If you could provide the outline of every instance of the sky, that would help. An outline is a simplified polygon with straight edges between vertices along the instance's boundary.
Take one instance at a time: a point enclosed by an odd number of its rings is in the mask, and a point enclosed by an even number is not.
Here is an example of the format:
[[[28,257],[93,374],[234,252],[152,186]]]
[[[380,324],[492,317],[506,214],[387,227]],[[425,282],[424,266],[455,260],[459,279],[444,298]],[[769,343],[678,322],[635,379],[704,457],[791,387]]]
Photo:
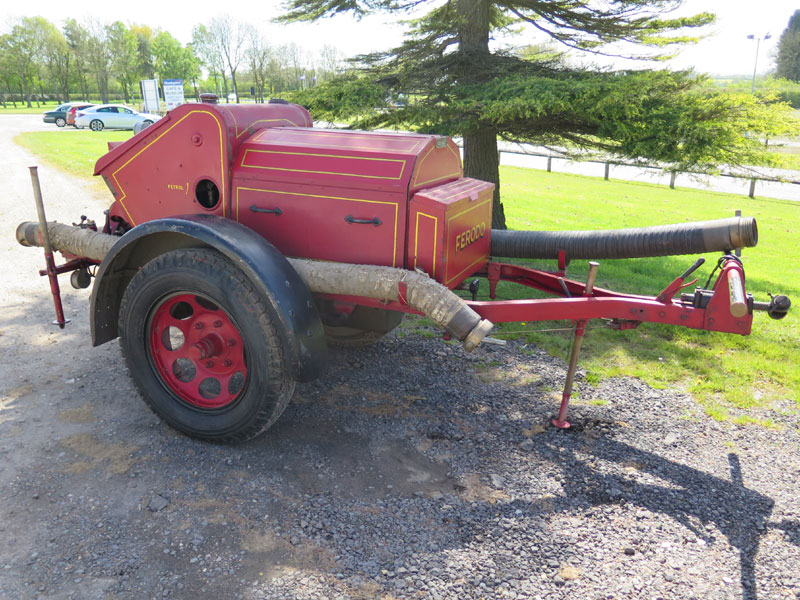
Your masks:
[[[190,42],[192,27],[200,22],[206,24],[214,17],[226,13],[236,19],[250,21],[274,46],[294,42],[310,54],[317,52],[325,45],[335,46],[343,57],[397,46],[402,39],[403,26],[387,15],[370,16],[359,21],[348,15],[342,15],[314,23],[278,25],[271,20],[280,13],[280,3],[272,1],[253,2],[249,0],[194,0],[188,12],[185,3],[175,1],[159,4],[159,8],[141,8],[155,5],[130,1],[90,3],[65,3],[61,0],[29,0],[23,3],[5,2],[0,11],[0,30],[7,31],[11,22],[22,16],[43,16],[60,27],[67,15],[82,21],[84,17],[92,17],[105,24],[118,20],[128,23],[135,22],[166,30],[183,43]],[[800,0],[685,0],[681,13],[690,14],[706,11],[717,14],[717,22],[707,29],[707,37],[697,45],[682,50],[679,56],[668,63],[671,68],[693,68],[700,72],[723,75],[732,74],[752,74],[756,61],[756,41],[748,39],[749,34],[761,39],[757,60],[758,73],[762,74],[774,68],[773,53],[777,40],[794,11],[800,9]],[[514,44],[522,45],[544,40],[531,32],[514,38]],[[631,64],[613,60],[608,65],[620,69]],[[772,39],[762,39],[769,33]],[[593,59],[596,64],[603,59]]]

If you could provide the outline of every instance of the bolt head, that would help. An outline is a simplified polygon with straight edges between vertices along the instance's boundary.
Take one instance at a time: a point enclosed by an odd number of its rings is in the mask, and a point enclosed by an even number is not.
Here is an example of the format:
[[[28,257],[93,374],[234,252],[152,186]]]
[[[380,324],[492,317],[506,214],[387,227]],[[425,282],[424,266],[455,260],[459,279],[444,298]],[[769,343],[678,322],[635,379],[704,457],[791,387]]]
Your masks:
[[[232,365],[232,361],[228,360],[225,360],[223,363],[224,366],[226,367],[230,367]]]
[[[208,368],[212,368],[214,366],[214,362],[211,360],[209,360],[205,362],[205,366]]]
[[[215,328],[219,328],[223,325],[222,321],[218,320],[214,322],[213,325]]]
[[[196,324],[195,322],[194,328],[200,330],[198,329],[202,329],[204,326],[202,322],[197,322]]]
[[[227,342],[226,342],[229,347],[232,347],[236,345],[236,341],[232,339],[228,339]]]

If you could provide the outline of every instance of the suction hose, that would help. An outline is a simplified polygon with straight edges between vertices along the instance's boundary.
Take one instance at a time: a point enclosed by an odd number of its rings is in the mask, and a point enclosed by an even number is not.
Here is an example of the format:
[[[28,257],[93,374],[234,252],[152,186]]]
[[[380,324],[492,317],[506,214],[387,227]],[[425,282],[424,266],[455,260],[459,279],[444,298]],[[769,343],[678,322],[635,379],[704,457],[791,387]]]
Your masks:
[[[491,322],[483,319],[459,297],[446,287],[422,274],[398,268],[317,261],[303,259],[287,258],[290,263],[312,292],[360,296],[389,301],[400,301],[421,312],[462,342],[465,350],[472,351],[494,326]],[[110,249],[121,238],[55,222],[48,222],[47,227],[53,249],[101,262]],[[42,246],[38,222],[26,222],[19,225],[16,232],[17,241],[24,246]]]
[[[564,251],[567,259],[612,259],[665,256],[720,251],[756,246],[758,238],[756,219],[752,217],[734,217],[718,220],[628,229],[589,231],[516,231],[492,230],[491,253],[493,257],[555,259],[560,249]]]

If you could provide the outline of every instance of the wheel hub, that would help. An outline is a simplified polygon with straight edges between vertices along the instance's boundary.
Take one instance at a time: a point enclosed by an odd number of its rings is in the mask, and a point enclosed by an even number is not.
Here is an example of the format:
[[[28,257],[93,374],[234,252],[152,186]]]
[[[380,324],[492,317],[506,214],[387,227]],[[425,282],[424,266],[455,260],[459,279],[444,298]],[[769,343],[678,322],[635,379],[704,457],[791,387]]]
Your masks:
[[[178,397],[195,407],[207,409],[218,409],[229,405],[237,399],[243,389],[247,374],[247,369],[241,332],[227,313],[209,299],[193,294],[178,294],[163,301],[153,312],[150,321],[149,349],[151,358],[164,385]]]

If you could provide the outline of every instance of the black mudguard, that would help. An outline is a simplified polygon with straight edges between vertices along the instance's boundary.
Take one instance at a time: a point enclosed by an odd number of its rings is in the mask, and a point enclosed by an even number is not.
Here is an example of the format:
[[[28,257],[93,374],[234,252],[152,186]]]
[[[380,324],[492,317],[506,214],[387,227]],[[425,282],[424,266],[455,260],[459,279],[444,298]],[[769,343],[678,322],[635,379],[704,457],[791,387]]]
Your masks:
[[[95,347],[118,337],[118,320],[121,298],[128,283],[140,268],[157,256],[173,249],[193,247],[210,247],[222,253],[245,274],[262,294],[271,309],[287,355],[287,362],[293,377],[298,381],[308,381],[321,374],[327,361],[327,347],[323,328],[311,293],[287,260],[271,243],[247,227],[231,220],[211,215],[187,215],[154,220],[138,226],[123,235],[105,257],[97,272],[91,298],[90,313],[92,341]]]

